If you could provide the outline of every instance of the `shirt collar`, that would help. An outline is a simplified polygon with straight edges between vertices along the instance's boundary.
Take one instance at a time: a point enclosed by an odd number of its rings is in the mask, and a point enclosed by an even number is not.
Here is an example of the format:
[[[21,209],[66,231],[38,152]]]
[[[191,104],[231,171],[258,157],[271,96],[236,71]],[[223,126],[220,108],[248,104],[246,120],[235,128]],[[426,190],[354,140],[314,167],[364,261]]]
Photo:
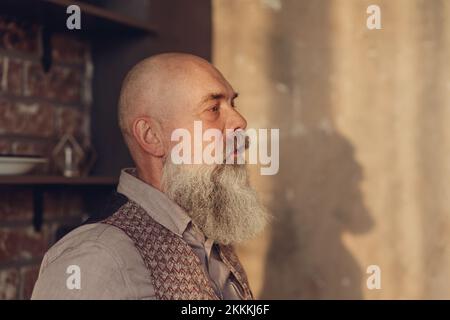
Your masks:
[[[163,193],[152,186],[137,178],[136,172],[135,168],[126,168],[121,171],[117,191],[138,204],[156,221],[174,233],[181,237],[191,221],[191,219],[185,211]]]

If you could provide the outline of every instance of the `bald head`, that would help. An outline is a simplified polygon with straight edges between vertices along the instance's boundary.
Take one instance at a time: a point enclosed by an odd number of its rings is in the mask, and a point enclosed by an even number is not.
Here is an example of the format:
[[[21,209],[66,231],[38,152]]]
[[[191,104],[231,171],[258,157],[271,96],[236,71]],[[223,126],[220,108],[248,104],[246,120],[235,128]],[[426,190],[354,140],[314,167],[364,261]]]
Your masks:
[[[180,53],[164,53],[147,58],[135,65],[128,73],[123,82],[120,94],[118,110],[119,125],[124,135],[128,135],[134,118],[143,115],[147,115],[158,121],[167,120],[180,107],[180,101],[186,100],[182,95],[187,93],[188,86],[198,77],[199,73],[207,73],[222,77],[218,71],[207,61],[199,57],[193,55]]]

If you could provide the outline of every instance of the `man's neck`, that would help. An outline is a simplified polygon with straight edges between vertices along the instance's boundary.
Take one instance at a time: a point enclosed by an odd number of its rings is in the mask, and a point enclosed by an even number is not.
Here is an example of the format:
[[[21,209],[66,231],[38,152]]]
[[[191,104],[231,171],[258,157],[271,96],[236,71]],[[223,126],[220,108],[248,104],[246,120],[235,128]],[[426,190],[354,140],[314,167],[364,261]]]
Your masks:
[[[141,168],[137,167],[136,172],[136,177],[146,183],[152,186],[162,192],[161,187],[161,174],[155,175],[154,172],[146,170],[142,170]]]

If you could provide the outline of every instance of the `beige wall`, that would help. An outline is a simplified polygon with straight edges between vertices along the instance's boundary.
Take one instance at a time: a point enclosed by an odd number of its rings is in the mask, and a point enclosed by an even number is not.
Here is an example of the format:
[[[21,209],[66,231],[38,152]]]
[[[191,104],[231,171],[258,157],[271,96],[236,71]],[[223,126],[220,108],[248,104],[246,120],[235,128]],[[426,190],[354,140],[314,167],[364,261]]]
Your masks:
[[[240,93],[238,107],[248,119],[250,127],[281,128],[280,171],[276,176],[261,177],[253,170],[254,182],[275,217],[271,227],[259,238],[241,247],[239,251],[255,291],[260,298],[450,298],[450,131],[447,127],[450,111],[450,1],[440,0],[328,0],[213,0],[213,61]],[[367,30],[366,25],[366,7],[371,4],[380,4],[382,16],[382,30]],[[373,264],[381,266],[381,290],[368,290],[366,286],[366,268]]]

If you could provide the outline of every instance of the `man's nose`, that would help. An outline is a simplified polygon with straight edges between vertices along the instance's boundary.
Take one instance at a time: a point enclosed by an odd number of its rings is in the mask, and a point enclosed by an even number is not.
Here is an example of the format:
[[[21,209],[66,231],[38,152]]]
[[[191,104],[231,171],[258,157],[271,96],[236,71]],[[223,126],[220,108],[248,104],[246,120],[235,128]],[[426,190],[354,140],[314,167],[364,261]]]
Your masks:
[[[229,116],[226,122],[226,128],[229,129],[233,129],[233,131],[235,131],[239,129],[245,130],[247,126],[247,122],[245,118],[238,112],[234,109],[231,109],[230,115]]]

